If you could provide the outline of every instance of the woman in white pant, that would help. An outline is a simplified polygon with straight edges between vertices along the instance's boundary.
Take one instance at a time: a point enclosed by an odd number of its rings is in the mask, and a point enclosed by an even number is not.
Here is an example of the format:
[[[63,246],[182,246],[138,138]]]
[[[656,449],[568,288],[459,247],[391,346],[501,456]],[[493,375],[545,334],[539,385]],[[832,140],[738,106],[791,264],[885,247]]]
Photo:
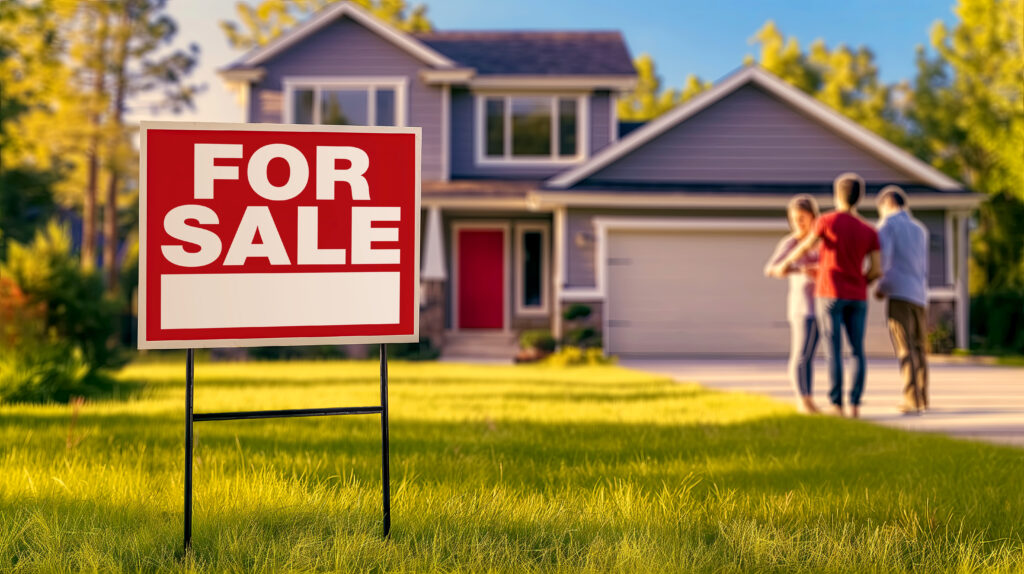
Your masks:
[[[815,315],[814,294],[817,271],[818,253],[814,250],[806,254],[787,269],[787,276],[789,283],[788,309],[787,314],[791,329],[791,345],[789,367],[790,378],[799,397],[798,406],[802,412],[809,413],[819,412],[813,401],[813,361],[819,338],[819,330]],[[787,211],[791,233],[781,240],[765,268],[765,274],[769,277],[769,270],[781,261],[812,231],[819,212],[818,206],[813,196],[802,194],[791,198]]]

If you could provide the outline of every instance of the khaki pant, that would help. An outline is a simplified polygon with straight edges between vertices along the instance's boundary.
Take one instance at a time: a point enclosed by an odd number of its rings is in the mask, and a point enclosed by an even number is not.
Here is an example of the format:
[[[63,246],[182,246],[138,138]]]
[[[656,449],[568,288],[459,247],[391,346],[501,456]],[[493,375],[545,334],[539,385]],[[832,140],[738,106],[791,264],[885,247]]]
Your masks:
[[[928,371],[926,359],[927,343],[926,311],[924,307],[905,301],[889,299],[888,304],[888,325],[892,342],[899,364],[904,383],[903,400],[904,407],[908,409],[921,409],[928,408]]]

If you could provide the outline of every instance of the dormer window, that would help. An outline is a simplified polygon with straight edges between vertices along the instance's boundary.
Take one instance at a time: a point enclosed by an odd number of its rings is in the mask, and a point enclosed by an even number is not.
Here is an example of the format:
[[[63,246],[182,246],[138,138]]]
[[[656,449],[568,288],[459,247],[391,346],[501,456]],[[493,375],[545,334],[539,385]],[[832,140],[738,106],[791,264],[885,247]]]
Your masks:
[[[395,126],[405,126],[406,78],[285,78],[284,83],[285,100],[284,105],[284,118],[286,123],[325,125]]]
[[[572,163],[586,158],[586,96],[525,95],[477,95],[477,163]]]

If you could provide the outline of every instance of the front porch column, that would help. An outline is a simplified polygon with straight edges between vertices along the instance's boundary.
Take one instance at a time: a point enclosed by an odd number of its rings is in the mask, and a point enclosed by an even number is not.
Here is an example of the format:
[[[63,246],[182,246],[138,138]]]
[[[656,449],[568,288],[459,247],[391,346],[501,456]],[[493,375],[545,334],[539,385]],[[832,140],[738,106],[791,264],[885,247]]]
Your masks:
[[[440,206],[429,206],[422,250],[421,272],[420,329],[421,338],[429,338],[432,344],[438,347],[442,347],[445,328],[446,308],[446,292],[445,285],[447,278],[443,226]]]
[[[425,242],[423,249],[423,259],[421,267],[421,280],[445,281],[447,277],[445,262],[443,231],[440,206],[429,206],[428,211],[427,223],[424,236]]]
[[[953,214],[953,224],[955,236],[955,248],[954,259],[956,323],[955,336],[957,349],[969,349],[969,339],[970,301],[968,280],[969,274],[969,213],[962,212]]]
[[[559,207],[554,210],[553,217],[553,230],[554,260],[551,266],[553,279],[553,295],[551,325],[552,336],[558,341],[562,340],[563,334],[562,307],[562,291],[565,284],[566,250],[565,238],[566,230],[566,207]]]

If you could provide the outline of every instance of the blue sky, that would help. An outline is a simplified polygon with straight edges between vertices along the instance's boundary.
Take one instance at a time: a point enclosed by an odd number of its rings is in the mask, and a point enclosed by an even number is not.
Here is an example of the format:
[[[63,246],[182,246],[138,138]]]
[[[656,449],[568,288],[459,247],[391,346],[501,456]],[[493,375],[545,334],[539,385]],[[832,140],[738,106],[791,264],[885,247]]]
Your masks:
[[[935,20],[954,21],[953,0],[802,0],[779,1],[729,0],[684,1],[656,0],[428,0],[428,15],[438,29],[616,29],[622,31],[632,54],[651,53],[666,84],[680,86],[687,74],[694,73],[706,80],[717,80],[741,64],[745,55],[754,52],[748,40],[765,21],[773,18],[785,34],[796,36],[804,47],[818,37],[830,44],[866,45],[874,50],[883,80],[892,81],[912,76],[915,46],[927,43],[930,29]],[[179,41],[198,43],[202,51],[200,67],[194,78],[208,87],[197,100],[197,110],[177,117],[163,115],[160,119],[184,119],[202,121],[243,121],[242,112],[214,73],[238,55],[229,47],[217,22],[234,18],[235,0],[170,0],[170,13],[179,23]]]

